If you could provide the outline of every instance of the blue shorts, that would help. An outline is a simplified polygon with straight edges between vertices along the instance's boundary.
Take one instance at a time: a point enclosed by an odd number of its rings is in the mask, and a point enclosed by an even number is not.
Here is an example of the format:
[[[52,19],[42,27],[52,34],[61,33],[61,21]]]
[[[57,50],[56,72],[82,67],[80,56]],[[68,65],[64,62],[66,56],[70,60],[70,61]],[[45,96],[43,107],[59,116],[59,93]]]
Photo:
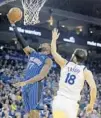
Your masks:
[[[32,110],[36,110],[37,109],[38,101],[39,101],[38,94],[38,83],[33,84],[29,85],[28,85],[24,87],[23,86],[22,92],[22,96],[25,110],[26,113],[28,113]]]

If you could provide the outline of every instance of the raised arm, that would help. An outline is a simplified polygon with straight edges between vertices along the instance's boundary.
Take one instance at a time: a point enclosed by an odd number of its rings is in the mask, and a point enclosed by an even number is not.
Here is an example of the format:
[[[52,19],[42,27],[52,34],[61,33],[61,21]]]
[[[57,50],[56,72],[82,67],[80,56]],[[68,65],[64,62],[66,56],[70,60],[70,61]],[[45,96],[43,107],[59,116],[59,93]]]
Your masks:
[[[36,51],[30,47],[29,46],[26,42],[22,35],[21,36],[20,31],[19,33],[15,24],[15,22],[10,20],[9,16],[8,15],[8,19],[10,23],[14,30],[14,32],[18,41],[22,47],[26,55],[29,55],[32,51]]]
[[[51,48],[51,52],[54,58],[54,59],[57,63],[58,64],[59,64],[62,69],[66,64],[67,62],[67,60],[62,57],[57,51],[57,49],[56,42],[59,37],[60,33],[59,34],[57,29],[54,29],[52,32],[52,37]]]
[[[90,88],[90,101],[89,106],[88,104],[86,111],[88,112],[86,113],[91,113],[93,110],[96,99],[97,93],[97,88],[93,77],[92,72],[86,69],[84,72],[85,79],[88,84]]]

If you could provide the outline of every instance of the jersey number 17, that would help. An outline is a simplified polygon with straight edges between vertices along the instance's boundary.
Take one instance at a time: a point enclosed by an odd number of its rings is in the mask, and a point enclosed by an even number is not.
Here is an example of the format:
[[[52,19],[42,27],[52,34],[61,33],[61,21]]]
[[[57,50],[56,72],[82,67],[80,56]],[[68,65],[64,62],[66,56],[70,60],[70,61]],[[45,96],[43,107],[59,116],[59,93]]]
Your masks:
[[[65,83],[69,83],[67,84],[73,85],[75,82],[76,76],[70,73],[68,73],[66,78]]]

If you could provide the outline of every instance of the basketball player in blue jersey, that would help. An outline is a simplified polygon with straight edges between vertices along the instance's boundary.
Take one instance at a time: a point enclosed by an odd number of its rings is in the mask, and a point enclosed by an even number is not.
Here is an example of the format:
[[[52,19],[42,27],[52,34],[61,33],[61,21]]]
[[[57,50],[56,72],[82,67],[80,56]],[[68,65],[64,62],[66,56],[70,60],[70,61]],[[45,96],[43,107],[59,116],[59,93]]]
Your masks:
[[[8,18],[11,24],[11,25],[13,28],[17,39],[21,45],[23,49],[26,54],[27,56],[28,54],[28,62],[27,67],[25,71],[24,81],[22,82],[20,82],[14,85],[19,86],[23,87],[22,88],[22,92],[23,100],[26,112],[27,113],[28,113],[29,118],[39,118],[39,114],[37,110],[36,111],[38,103],[36,102],[38,102],[37,98],[38,94],[38,82],[45,78],[49,72],[49,69],[50,71],[52,65],[52,61],[49,57],[48,54],[49,56],[51,52],[51,48],[49,44],[45,43],[40,45],[39,49],[37,50],[40,52],[37,52],[33,49],[29,47],[27,43],[25,41],[21,34],[17,31],[17,29],[15,25],[15,22],[10,20],[10,18]]]
[[[96,98],[97,91],[95,82],[93,78],[92,72],[86,68],[83,64],[83,63],[86,59],[87,58],[87,54],[86,50],[80,49],[76,49],[73,54],[70,60],[71,61],[68,61],[59,55],[57,51],[56,42],[59,37],[59,34],[57,29],[54,29],[52,35],[51,52],[56,62],[60,65],[61,69],[61,73],[59,85],[59,89],[57,93],[57,96],[54,98],[52,106],[53,112],[53,118],[77,118],[77,115],[79,106],[78,101],[80,101],[81,97],[80,93],[83,88],[85,80],[87,82],[90,88],[90,102],[88,106],[86,108],[87,113],[91,113],[93,111],[94,105]]]

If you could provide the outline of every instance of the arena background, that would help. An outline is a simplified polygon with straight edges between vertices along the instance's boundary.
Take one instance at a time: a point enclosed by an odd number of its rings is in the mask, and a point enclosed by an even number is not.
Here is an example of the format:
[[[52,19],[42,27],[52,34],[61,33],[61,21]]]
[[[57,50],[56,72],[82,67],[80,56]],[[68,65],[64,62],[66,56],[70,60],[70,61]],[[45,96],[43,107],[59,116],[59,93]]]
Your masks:
[[[61,0],[55,0],[53,3],[53,0],[49,1],[47,1],[44,8],[41,10],[40,17],[40,21],[42,22],[47,20],[48,18],[49,20],[49,14],[50,16],[49,10],[52,9],[54,18],[57,22],[58,20],[58,26],[61,32],[60,42],[62,42],[62,44],[61,48],[64,52],[66,50],[63,50],[69,47],[68,40],[67,43],[62,40],[65,38],[75,37],[73,38],[76,39],[72,47],[76,48],[75,47],[77,44],[81,45],[88,49],[90,48],[97,49],[96,48],[96,44],[95,46],[91,46],[88,48],[87,41],[94,41],[98,43],[100,43],[100,34],[101,26],[100,28],[101,22],[100,18],[101,16],[101,10],[100,6],[101,4],[100,0],[89,0],[91,1],[83,0],[84,1],[76,0],[65,0],[61,2]],[[0,34],[2,37],[1,39],[4,41],[9,42],[10,38],[11,39],[15,37],[9,33],[9,25],[7,22],[6,16],[5,15],[8,11],[11,8],[15,6],[18,7],[22,8],[21,1],[19,0],[8,4],[1,7],[0,8],[1,15],[0,16]],[[38,42],[50,41],[51,39],[51,27],[50,27],[46,24],[40,25],[42,26],[34,27],[35,26],[27,27],[23,26],[23,19],[19,24],[18,22],[18,26],[25,29],[33,29],[36,31],[41,32],[41,36],[35,35],[33,35],[33,42],[38,44]],[[24,34],[25,37],[26,35],[26,39],[30,39],[31,35]],[[8,37],[9,38],[3,36],[7,36],[3,34],[6,32]],[[62,46],[66,46],[66,48],[62,48]],[[98,49],[100,49],[101,45],[97,48]],[[73,48],[70,50],[72,51]],[[80,29],[80,33],[79,31]],[[91,45],[93,45],[92,43]],[[71,47],[71,44],[70,45]],[[67,53],[67,50],[66,51]]]
[[[101,90],[100,92],[101,83],[101,79],[100,75],[101,71],[101,1],[99,0],[52,0],[48,0],[45,5],[42,9],[40,13],[40,21],[43,22],[50,18],[50,9],[52,12],[52,14],[57,24],[59,30],[61,34],[58,43],[58,50],[62,55],[68,59],[69,59],[74,50],[74,49],[79,47],[87,49],[88,51],[89,56],[86,65],[93,71],[96,76],[97,81],[98,85],[99,96],[101,96]],[[24,56],[20,56],[23,55],[23,53],[20,46],[17,42],[14,34],[6,17],[7,12],[13,7],[19,7],[23,10],[20,0],[17,0],[1,7],[0,8],[0,59],[3,60],[9,59],[14,60],[25,60],[25,64],[26,62],[26,57]],[[40,43],[47,42],[51,42],[51,35],[52,27],[50,26],[46,23],[40,25],[32,26],[24,26],[23,23],[23,18],[22,21],[18,22],[17,25],[19,32],[21,32],[24,37],[31,47],[37,48],[38,47]],[[6,55],[8,54],[7,50],[11,50],[16,51],[21,53],[21,55]],[[2,69],[3,67],[1,66],[5,64],[2,60],[1,64],[0,73]],[[59,67],[54,63],[53,70]],[[100,117],[96,117],[97,118],[101,118],[101,106],[100,108]],[[97,102],[101,104],[101,101]],[[95,117],[91,117],[94,118],[96,118]]]

